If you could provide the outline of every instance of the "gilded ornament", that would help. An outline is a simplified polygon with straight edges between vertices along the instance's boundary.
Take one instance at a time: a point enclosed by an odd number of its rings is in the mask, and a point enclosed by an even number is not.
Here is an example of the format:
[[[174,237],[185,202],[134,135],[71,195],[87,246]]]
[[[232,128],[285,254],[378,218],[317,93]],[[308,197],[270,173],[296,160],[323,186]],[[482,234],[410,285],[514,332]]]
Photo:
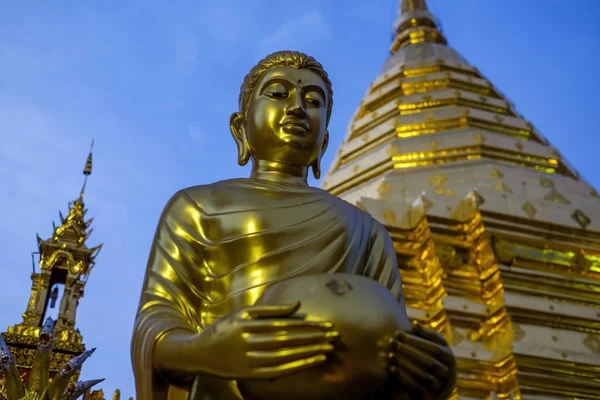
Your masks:
[[[553,202],[559,204],[571,204],[571,202],[565,197],[555,189],[552,189],[549,193],[544,196],[544,200]]]
[[[387,147],[386,151],[386,155],[391,156],[395,155],[399,153],[399,149],[398,146],[394,145],[391,145]]]
[[[512,327],[513,337],[514,342],[518,342],[523,339],[526,335],[526,333],[521,326],[517,323],[513,321],[512,323]]]
[[[525,148],[524,147],[523,143],[519,140],[515,142],[515,147],[520,151],[521,151]]]
[[[497,168],[493,168],[491,172],[490,173],[490,177],[493,178],[503,178],[504,176],[504,174]]]
[[[596,354],[600,354],[600,337],[598,334],[590,333],[583,339],[583,344],[594,353]]]
[[[455,192],[450,189],[445,187],[436,187],[434,190],[434,194],[438,195],[447,196],[455,196]]]
[[[390,188],[390,185],[386,182],[384,181],[378,186],[377,191],[380,197],[384,195],[385,195],[385,193],[389,192]]]
[[[554,182],[552,179],[546,178],[541,178],[540,177],[539,182],[542,187],[549,188],[554,188],[555,186]]]
[[[487,140],[487,138],[482,134],[478,132],[479,133],[474,134],[474,138],[477,144],[482,144],[486,142]]]
[[[571,214],[571,218],[575,221],[584,229],[591,223],[591,219],[582,211],[578,209]]]
[[[521,209],[531,218],[533,218],[536,214],[537,213],[537,209],[528,201],[527,201],[522,205]]]
[[[446,174],[435,174],[430,177],[430,184],[435,187],[445,185],[448,183],[448,179]]]
[[[391,224],[395,224],[397,221],[397,217],[395,213],[390,209],[388,208],[389,209],[385,209],[382,215],[386,223]]]
[[[494,190],[499,191],[497,192],[509,193],[507,194],[513,193],[512,189],[505,183],[502,181],[500,181],[494,185]]]

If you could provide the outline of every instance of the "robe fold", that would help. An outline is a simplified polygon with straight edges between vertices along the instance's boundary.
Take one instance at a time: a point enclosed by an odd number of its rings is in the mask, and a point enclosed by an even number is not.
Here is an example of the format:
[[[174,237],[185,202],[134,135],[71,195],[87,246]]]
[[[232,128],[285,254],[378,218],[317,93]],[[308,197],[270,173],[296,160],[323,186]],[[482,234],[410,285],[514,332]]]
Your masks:
[[[137,398],[141,400],[187,399],[192,400],[242,400],[235,382],[213,377],[197,377],[187,382],[176,382],[160,371],[153,359],[153,352],[157,343],[172,330],[179,329],[200,332],[223,315],[253,304],[268,286],[279,281],[302,275],[330,273],[348,273],[366,276],[379,281],[395,295],[404,310],[404,304],[396,257],[391,238],[383,226],[364,211],[318,188],[252,179],[236,179],[185,189],[175,194],[168,203],[160,219],[150,254],[133,334],[131,353],[136,383]]]

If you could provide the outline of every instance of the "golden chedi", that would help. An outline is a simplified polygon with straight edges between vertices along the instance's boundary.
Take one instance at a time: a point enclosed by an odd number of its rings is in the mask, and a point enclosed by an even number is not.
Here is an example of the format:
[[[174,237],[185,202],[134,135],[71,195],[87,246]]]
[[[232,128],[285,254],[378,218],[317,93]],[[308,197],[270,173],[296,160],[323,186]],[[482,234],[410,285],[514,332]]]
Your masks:
[[[329,135],[327,129],[333,102],[331,83],[321,64],[303,53],[285,51],[271,54],[257,64],[244,79],[239,98],[240,111],[232,114],[229,127],[238,148],[238,161],[241,166],[252,160],[251,178],[228,180],[180,190],[168,203],[160,218],[149,258],[132,339],[132,355],[138,399],[251,400],[251,396],[270,397],[259,385],[287,381],[285,398],[324,398],[332,386],[345,391],[352,385],[349,371],[374,371],[375,378],[354,387],[378,399],[418,398],[445,399],[455,386],[456,362],[445,340],[437,334],[408,324],[395,251],[388,233],[371,215],[322,190],[307,184],[309,167],[319,179],[321,159],[327,148]],[[355,282],[348,275],[359,275],[380,283],[374,286],[356,283],[356,293],[331,297],[332,280]],[[328,372],[337,361],[343,364],[336,369],[343,383],[329,382],[333,375],[322,375],[312,388],[302,384],[308,375],[320,369]],[[369,356],[362,361],[353,355],[364,351],[355,345],[360,339]],[[305,289],[317,289],[314,299]]]

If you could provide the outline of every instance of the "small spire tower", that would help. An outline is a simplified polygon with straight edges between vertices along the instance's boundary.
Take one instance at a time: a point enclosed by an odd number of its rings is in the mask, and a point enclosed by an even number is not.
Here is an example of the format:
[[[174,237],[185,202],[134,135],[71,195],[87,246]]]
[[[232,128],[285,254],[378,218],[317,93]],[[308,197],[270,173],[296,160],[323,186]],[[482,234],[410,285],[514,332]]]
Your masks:
[[[458,359],[459,379],[453,398],[477,399],[493,397],[521,399],[575,398],[600,399],[600,199],[598,193],[484,75],[451,47],[424,0],[402,0],[388,59],[362,99],[323,184],[323,188],[363,208],[385,225],[395,243],[410,318],[445,335]]]
[[[31,294],[21,323],[9,327],[2,335],[12,354],[23,379],[27,377],[31,369],[39,336],[44,323],[51,314],[55,313],[54,340],[52,358],[50,364],[51,377],[66,362],[86,351],[80,332],[76,327],[76,313],[79,300],[83,297],[86,283],[102,245],[88,247],[86,242],[94,229],[89,229],[93,219],[85,219],[86,211],[84,201],[85,187],[88,177],[92,171],[92,151],[90,150],[83,172],[85,176],[84,183],[77,199],[69,203],[69,210],[66,217],[60,213],[60,226],[53,225],[53,233],[47,240],[37,237],[39,260],[39,270],[35,268],[31,276],[32,281]],[[4,389],[3,379],[0,374],[0,394]]]

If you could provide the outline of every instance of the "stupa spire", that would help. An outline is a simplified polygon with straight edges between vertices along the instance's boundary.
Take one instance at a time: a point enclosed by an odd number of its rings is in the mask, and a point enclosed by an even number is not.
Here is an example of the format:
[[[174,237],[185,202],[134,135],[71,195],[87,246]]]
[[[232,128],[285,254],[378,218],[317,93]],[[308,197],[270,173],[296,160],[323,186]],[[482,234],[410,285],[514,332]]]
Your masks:
[[[443,44],[447,44],[447,41],[439,28],[436,17],[429,11],[425,0],[401,0],[398,19],[393,26],[395,34],[393,42],[390,50],[392,54],[409,45],[425,42],[430,42]]]
[[[594,372],[592,380],[588,371],[599,367],[600,335],[589,330],[590,316],[596,315],[600,285],[600,195],[485,76],[448,44],[424,0],[402,0],[390,56],[371,84],[352,119],[345,138],[323,183],[323,188],[370,213],[389,229],[399,261],[407,310],[412,319],[445,335],[456,351],[459,368],[457,391],[452,397],[488,398],[493,390],[502,399],[552,395],[585,398],[600,391],[600,373]]]

